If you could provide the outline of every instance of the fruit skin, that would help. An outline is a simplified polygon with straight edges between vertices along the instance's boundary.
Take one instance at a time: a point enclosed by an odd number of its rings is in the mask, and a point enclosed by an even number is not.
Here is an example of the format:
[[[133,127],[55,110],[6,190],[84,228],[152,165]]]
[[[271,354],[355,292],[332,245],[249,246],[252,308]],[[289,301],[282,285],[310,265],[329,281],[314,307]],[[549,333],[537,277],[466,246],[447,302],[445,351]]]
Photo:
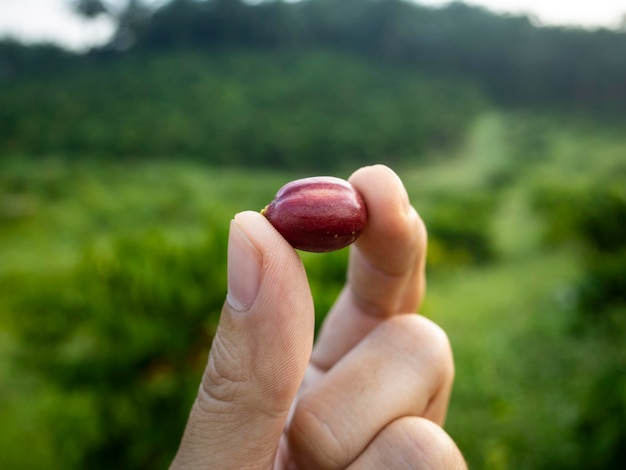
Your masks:
[[[362,196],[350,183],[340,178],[325,176],[320,176],[296,180],[288,183],[280,189],[271,203],[264,208],[261,212],[284,238],[296,249],[313,252],[328,252],[341,249],[354,242],[362,232],[367,222],[367,210]]]

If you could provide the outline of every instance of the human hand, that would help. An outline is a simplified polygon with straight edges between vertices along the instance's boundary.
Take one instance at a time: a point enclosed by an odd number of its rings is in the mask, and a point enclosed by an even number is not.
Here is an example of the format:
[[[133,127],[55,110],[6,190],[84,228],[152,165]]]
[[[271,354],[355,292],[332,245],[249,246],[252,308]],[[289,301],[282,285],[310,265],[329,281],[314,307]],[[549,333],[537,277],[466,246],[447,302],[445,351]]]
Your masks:
[[[414,314],[423,299],[425,284],[426,231],[398,177],[385,166],[360,168],[349,180],[361,192],[368,208],[369,220],[364,233],[351,248],[347,283],[325,322],[313,349],[314,314],[312,298],[301,259],[263,216],[254,212],[239,213],[231,223],[228,252],[228,293],[202,382],[172,469],[290,469],[373,469],[388,468],[463,469],[467,467],[453,440],[440,428],[445,419],[453,378],[453,358],[445,332],[424,317]]]

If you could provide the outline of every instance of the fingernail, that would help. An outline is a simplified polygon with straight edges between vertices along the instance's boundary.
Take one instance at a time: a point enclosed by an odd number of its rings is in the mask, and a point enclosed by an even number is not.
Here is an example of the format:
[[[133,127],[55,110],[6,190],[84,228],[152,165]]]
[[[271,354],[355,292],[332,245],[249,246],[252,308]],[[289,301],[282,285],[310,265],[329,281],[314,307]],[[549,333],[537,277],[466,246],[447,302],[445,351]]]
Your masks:
[[[227,301],[234,310],[241,311],[245,311],[249,309],[254,302],[258,293],[261,277],[262,255],[250,241],[244,232],[235,220],[231,220],[228,248],[228,288]]]

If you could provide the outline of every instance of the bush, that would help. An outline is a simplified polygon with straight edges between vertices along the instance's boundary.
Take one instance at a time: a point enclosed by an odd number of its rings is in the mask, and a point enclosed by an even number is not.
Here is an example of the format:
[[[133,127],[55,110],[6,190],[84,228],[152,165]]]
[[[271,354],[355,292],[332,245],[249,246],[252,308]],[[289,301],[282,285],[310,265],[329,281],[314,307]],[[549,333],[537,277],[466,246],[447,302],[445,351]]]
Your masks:
[[[13,322],[19,341],[18,359],[49,389],[48,396],[63,396],[63,403],[54,403],[48,409],[40,433],[53,441],[58,468],[165,468],[173,456],[199,382],[225,293],[225,255],[226,232],[210,226],[205,242],[193,247],[182,248],[165,242],[161,236],[119,240],[109,254],[89,252],[81,264],[63,276],[22,279],[15,276],[7,287],[12,289]]]
[[[439,266],[462,265],[479,265],[492,261],[496,255],[491,238],[491,223],[494,209],[497,201],[491,195],[479,192],[474,192],[470,194],[454,194],[438,195],[434,197],[436,201],[433,206],[423,211],[423,217],[428,228],[429,236],[429,268],[436,270]]]
[[[579,339],[591,342],[598,357],[598,370],[593,374],[586,395],[579,404],[579,415],[575,431],[578,441],[579,457],[578,462],[581,468],[600,469],[621,468],[626,460],[626,398],[626,360],[623,344],[626,333],[626,194],[621,175],[618,170],[600,183],[596,182],[573,189],[543,190],[537,201],[544,203],[540,206],[548,220],[550,238],[552,242],[573,242],[580,254],[584,273],[578,284],[577,316],[573,318],[572,324]]]
[[[225,165],[299,169],[334,170],[385,160],[390,163],[413,161],[430,149],[450,149],[459,143],[473,117],[484,108],[485,100],[471,84],[459,80],[415,74],[400,67],[383,69],[365,60],[334,52],[312,51],[301,54],[259,52],[242,49],[202,53],[197,51],[173,52],[161,55],[133,54],[93,60],[47,79],[44,87],[39,77],[26,77],[0,93],[0,125],[5,131],[0,140],[0,152],[35,155],[65,154],[78,160],[88,155],[119,159],[187,156],[216,165]]]

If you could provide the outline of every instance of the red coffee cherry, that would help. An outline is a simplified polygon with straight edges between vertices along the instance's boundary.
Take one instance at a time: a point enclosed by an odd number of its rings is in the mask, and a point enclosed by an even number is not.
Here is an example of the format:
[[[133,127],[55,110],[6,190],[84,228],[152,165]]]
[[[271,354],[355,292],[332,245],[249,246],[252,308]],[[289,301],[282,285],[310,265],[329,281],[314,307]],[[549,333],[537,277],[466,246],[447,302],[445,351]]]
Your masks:
[[[338,250],[347,246],[354,242],[362,232],[367,222],[367,210],[362,197],[352,185],[343,179],[325,176],[306,178],[292,181],[281,188],[271,203],[264,208],[261,212],[284,238],[296,249],[313,252],[328,252]]]

